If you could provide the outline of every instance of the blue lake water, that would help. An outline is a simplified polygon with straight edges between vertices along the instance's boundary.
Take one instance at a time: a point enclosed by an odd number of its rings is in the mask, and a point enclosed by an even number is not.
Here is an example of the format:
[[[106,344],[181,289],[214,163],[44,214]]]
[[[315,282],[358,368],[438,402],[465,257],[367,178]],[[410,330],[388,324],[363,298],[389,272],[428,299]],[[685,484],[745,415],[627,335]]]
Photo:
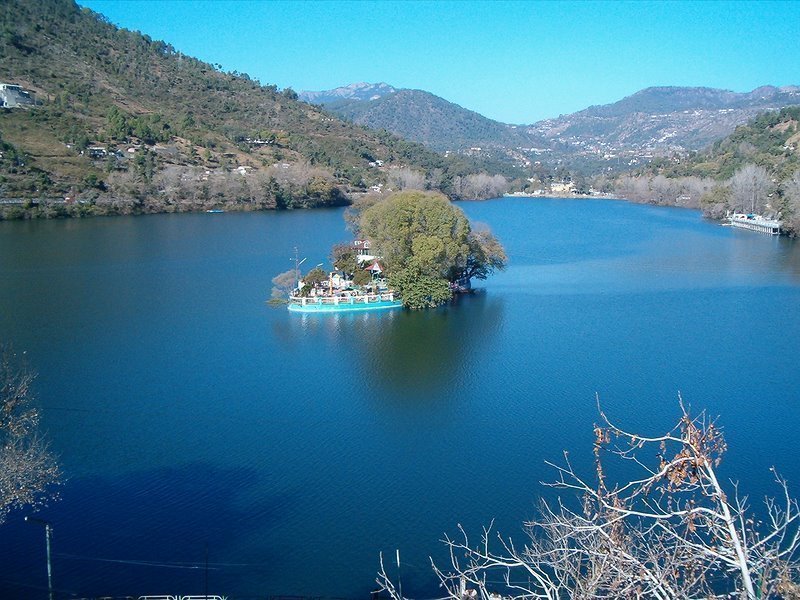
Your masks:
[[[572,461],[589,476],[597,393],[608,413],[632,429],[658,433],[677,419],[679,392],[689,405],[719,415],[730,445],[722,475],[738,479],[755,498],[771,491],[769,467],[775,465],[800,497],[800,464],[796,451],[800,416],[800,243],[717,226],[694,211],[640,206],[615,201],[500,199],[460,205],[473,220],[489,224],[509,252],[509,268],[481,285],[484,289],[441,310],[305,316],[266,306],[273,275],[290,268],[295,245],[310,266],[325,261],[331,244],[348,239],[341,211],[175,215],[0,223],[0,340],[13,346],[39,374],[35,385],[46,431],[68,477],[59,499],[38,515],[53,523],[53,578],[59,597],[162,594],[218,594],[239,598],[286,594],[363,598],[373,588],[379,553],[401,552],[403,591],[421,598],[438,595],[428,558],[443,556],[440,538],[461,524],[474,533],[493,518],[501,531],[522,540],[521,522],[533,515],[553,471],[543,463],[569,448]],[[22,522],[22,510],[0,528],[0,598],[45,598],[46,582],[43,530]]]

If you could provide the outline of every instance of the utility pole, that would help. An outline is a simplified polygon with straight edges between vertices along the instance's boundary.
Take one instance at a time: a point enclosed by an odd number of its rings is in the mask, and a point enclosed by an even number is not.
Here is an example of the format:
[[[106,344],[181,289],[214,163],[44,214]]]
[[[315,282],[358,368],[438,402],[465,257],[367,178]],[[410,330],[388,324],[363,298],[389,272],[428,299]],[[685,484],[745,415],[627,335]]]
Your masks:
[[[294,255],[295,269],[295,285],[299,285],[299,278],[300,280],[299,273],[300,273],[299,268],[302,263],[305,262],[306,258],[298,261],[298,248],[294,246],[294,251],[295,257]]]
[[[26,516],[24,521],[38,524],[45,527],[46,541],[46,552],[47,568],[48,586],[49,600],[53,600],[52,574],[51,561],[51,546],[52,526],[50,522],[44,520]]]
[[[208,598],[208,560],[209,556],[208,543],[206,540],[205,549],[205,583],[204,588],[205,594],[204,598],[207,600]]]

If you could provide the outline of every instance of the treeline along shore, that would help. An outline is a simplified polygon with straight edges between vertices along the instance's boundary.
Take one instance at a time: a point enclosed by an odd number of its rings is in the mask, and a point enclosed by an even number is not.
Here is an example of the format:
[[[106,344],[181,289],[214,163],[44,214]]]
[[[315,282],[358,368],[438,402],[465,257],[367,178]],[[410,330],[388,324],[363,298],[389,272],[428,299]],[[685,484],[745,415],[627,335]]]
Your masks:
[[[113,25],[104,17],[69,0],[9,0],[3,4],[4,26],[0,32],[0,90],[18,90],[13,100],[0,102],[0,200],[0,219],[196,211],[212,209],[251,210],[340,206],[359,194],[422,187],[438,190],[453,198],[486,196],[484,179],[516,177],[515,168],[485,157],[445,156],[384,131],[376,131],[349,123],[321,108],[299,101],[296,92],[260,82],[245,73],[229,72],[179,52],[169,44]]]

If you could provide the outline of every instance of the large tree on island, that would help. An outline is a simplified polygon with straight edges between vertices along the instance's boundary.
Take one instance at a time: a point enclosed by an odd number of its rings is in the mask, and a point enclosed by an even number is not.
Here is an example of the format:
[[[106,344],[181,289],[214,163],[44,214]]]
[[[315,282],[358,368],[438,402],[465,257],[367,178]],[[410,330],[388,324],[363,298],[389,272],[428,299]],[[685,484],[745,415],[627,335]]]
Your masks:
[[[374,203],[363,211],[358,220],[359,234],[370,240],[381,255],[391,287],[400,293],[406,306],[413,308],[433,307],[449,300],[452,295],[452,284],[475,278],[485,279],[493,270],[505,268],[506,256],[502,247],[488,229],[473,231],[466,215],[443,195],[431,192],[408,191],[395,194]]]

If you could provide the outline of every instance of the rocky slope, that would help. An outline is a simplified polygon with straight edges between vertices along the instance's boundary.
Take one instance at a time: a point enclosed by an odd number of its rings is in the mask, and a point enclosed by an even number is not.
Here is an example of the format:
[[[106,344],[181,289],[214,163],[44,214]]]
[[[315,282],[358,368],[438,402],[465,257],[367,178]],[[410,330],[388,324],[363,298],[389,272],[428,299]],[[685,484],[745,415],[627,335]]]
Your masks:
[[[700,149],[721,138],[764,111],[800,104],[800,87],[761,87],[747,93],[699,87],[660,87],[648,88],[614,103],[591,108],[524,126],[509,125],[492,120],[424,91],[396,89],[386,84],[371,85],[362,83],[329,92],[306,92],[300,97],[315,98],[333,112],[356,123],[387,130],[441,151],[494,154],[527,166],[535,162],[581,166],[588,172],[626,169],[649,161],[654,157]]]

